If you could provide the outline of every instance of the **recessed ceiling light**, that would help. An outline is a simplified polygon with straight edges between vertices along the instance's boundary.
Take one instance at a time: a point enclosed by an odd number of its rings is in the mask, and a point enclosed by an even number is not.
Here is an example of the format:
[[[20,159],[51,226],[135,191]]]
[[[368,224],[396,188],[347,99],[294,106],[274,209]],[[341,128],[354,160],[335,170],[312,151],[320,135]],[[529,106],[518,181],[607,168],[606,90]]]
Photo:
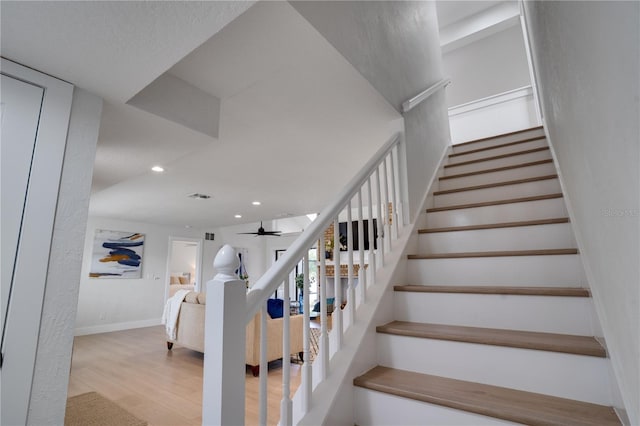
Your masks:
[[[237,214],[233,216],[238,219],[243,217],[241,216],[243,215]]]
[[[251,203],[255,206],[257,206],[261,205],[261,202],[260,201],[254,201]]]
[[[212,197],[209,195],[198,193],[192,193],[194,194],[190,194],[186,197],[197,199],[208,199]]]
[[[188,229],[192,228],[192,226],[190,225],[185,225],[185,228]]]
[[[164,172],[164,168],[158,165],[151,167],[152,172],[153,171],[159,173]]]

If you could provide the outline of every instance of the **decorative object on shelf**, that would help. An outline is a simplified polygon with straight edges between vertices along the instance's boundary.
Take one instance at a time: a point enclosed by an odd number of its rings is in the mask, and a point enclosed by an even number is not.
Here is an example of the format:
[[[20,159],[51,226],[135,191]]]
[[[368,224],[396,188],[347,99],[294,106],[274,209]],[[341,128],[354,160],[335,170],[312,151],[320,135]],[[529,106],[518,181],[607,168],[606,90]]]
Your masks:
[[[238,277],[245,282],[246,288],[249,288],[249,276],[246,270],[245,265],[246,255],[247,249],[240,248],[236,248],[239,263],[238,267],[235,272]]]
[[[103,230],[97,229],[95,233],[91,264],[89,275],[92,278],[121,278],[138,279],[142,277],[142,260],[145,238],[144,234],[118,231]]]
[[[333,257],[334,241],[333,236],[325,241],[325,259],[333,260]]]
[[[297,274],[295,278],[296,286],[299,291],[298,293],[299,313],[302,314],[304,305],[303,301],[304,291],[304,274],[300,273],[301,274]]]

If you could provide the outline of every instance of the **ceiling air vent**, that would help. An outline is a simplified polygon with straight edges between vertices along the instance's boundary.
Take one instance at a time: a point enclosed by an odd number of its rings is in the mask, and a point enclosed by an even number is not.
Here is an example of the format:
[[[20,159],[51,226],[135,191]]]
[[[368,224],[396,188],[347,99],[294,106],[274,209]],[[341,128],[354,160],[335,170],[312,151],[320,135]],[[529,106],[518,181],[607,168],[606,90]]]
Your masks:
[[[194,194],[189,194],[187,197],[195,199],[208,199],[212,197],[209,195],[198,193],[192,193]]]

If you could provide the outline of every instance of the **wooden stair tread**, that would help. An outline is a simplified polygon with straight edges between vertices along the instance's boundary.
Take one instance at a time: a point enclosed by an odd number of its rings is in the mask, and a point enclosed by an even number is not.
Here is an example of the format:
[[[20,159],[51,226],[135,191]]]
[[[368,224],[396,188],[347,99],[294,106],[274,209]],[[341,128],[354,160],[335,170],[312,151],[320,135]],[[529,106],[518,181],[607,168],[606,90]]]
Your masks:
[[[442,293],[488,294],[507,295],[555,296],[572,297],[590,297],[590,293],[589,289],[577,287],[529,287],[507,286],[442,286],[420,285],[398,285],[394,286],[394,291],[409,292]]]
[[[433,228],[419,229],[417,233],[421,234],[462,231],[495,229],[504,228],[521,227],[542,225],[557,224],[569,223],[569,217],[564,217],[562,218],[557,218],[525,221],[507,222],[488,224],[473,225],[449,227]]]
[[[565,353],[606,358],[606,351],[600,343],[592,336],[581,336],[527,331],[473,327],[452,325],[420,323],[401,321],[394,321],[376,328],[377,332],[381,333],[423,338],[481,344]]]
[[[439,177],[439,180],[443,180],[452,179],[471,176],[482,174],[497,172],[515,169],[520,168],[552,163],[554,161],[551,159],[547,159],[530,162],[522,163],[514,165],[500,167],[471,172],[464,173]]]
[[[543,425],[563,426],[567,425],[604,426],[621,425],[612,407],[501,387],[400,370],[378,366],[354,379],[353,385],[398,396],[501,419],[534,426]]]
[[[441,195],[475,190],[506,186],[519,184],[539,181],[555,179],[559,177],[556,173],[551,175],[540,176],[513,180],[479,185],[446,190],[436,191],[432,195]]]
[[[488,161],[500,159],[527,154],[549,150],[549,147],[540,147],[542,148],[537,148],[526,150],[516,152],[478,159],[466,161],[458,163],[444,165],[444,168],[456,167],[459,166],[473,164]]]
[[[452,153],[447,157],[455,157],[464,155],[492,150],[516,145],[534,141],[543,139],[547,138],[543,135],[539,136],[525,139],[507,143],[476,149],[463,152],[459,153]]]
[[[489,206],[517,203],[535,201],[559,198],[563,197],[563,193],[555,193],[549,194],[536,196],[508,199],[491,201],[458,205],[449,206],[432,208],[426,209],[427,213],[460,209],[473,208]]]
[[[408,255],[408,259],[414,260],[427,259],[465,258],[496,257],[527,256],[561,255],[569,255],[578,254],[578,250],[574,248],[569,248],[567,249],[546,249],[524,250],[491,251],[475,252],[442,253],[428,254]]]
[[[541,126],[537,126],[531,128],[505,133],[493,136],[486,137],[465,142],[458,144],[453,145],[453,147],[465,146],[471,144],[499,138],[523,133],[536,130],[544,128]]]

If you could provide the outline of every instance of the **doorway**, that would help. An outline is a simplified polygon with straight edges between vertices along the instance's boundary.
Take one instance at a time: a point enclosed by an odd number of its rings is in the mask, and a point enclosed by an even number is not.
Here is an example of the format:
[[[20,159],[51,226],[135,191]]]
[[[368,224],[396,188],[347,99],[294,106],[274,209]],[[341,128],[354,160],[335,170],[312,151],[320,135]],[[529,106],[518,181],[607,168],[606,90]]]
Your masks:
[[[202,240],[196,238],[170,237],[167,261],[166,286],[166,295],[165,300],[172,296],[177,291],[182,289],[196,291],[201,291],[202,287],[201,271],[202,251]]]

